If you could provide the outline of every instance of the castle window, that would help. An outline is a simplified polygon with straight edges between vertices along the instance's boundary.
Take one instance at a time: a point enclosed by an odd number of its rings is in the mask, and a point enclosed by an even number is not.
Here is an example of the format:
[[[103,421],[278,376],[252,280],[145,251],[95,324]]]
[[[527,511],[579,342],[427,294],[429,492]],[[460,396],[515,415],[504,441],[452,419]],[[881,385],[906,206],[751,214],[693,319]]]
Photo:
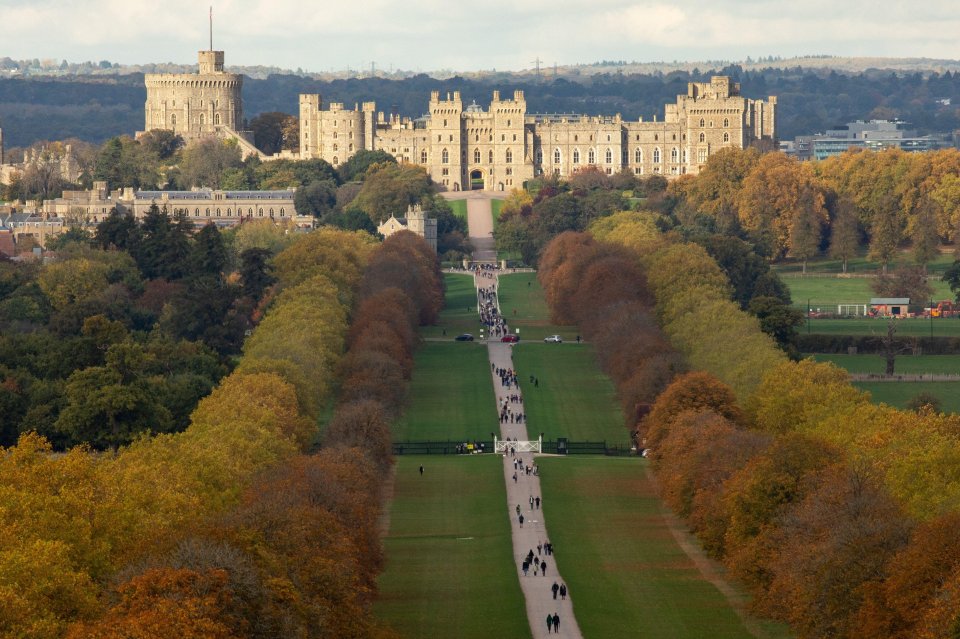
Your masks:
[[[491,148],[488,153],[488,163],[493,165],[494,161],[494,152]]]
[[[701,149],[699,150],[698,151],[698,161],[701,165],[702,164],[706,163],[707,159],[707,152],[705,149]]]
[[[611,137],[608,133],[607,138],[608,143],[610,140],[611,142]]]
[[[214,124],[216,125],[220,125],[220,114],[218,113],[214,115]]]
[[[508,119],[507,122],[507,126],[510,127],[512,123],[512,121]]]
[[[705,126],[705,121],[702,117],[699,121],[699,125],[701,128]]]
[[[258,211],[258,216],[262,217],[264,213],[262,208],[259,208]]]
[[[592,165],[596,163],[596,159],[595,152],[592,148],[588,152],[588,164]]]
[[[274,210],[275,209],[271,208],[269,210],[269,216],[272,217],[274,216]]]
[[[252,216],[254,212],[252,208],[248,208],[248,215],[251,216]]]
[[[338,120],[334,120],[333,122],[333,126],[336,127],[338,126]]]
[[[508,175],[508,176],[513,174],[513,172],[512,168],[506,168],[506,175]]]
[[[730,140],[729,133],[726,133],[726,131],[723,135],[723,142],[728,143]]]
[[[678,162],[679,156],[679,152],[677,148],[673,148],[671,151],[671,162],[674,163]]]
[[[635,151],[635,160],[634,158],[635,163],[642,163],[643,161],[643,154],[642,149],[638,148]]]
[[[658,165],[661,161],[661,152],[659,148],[655,148],[653,154],[653,163]]]
[[[574,135],[574,140],[575,142],[578,141],[578,135]]]
[[[611,164],[613,161],[612,149],[608,148],[605,153],[605,160],[606,164]]]
[[[501,141],[504,142],[505,142],[505,134],[502,134],[501,137]]]
[[[724,128],[729,127],[729,120],[728,118],[724,118],[723,124]]]
[[[701,142],[701,143],[705,142],[705,134],[701,132],[699,135],[699,142]]]
[[[479,142],[479,134],[476,134],[475,137],[475,142]]]
[[[449,169],[447,168],[442,168],[442,175],[445,176],[449,175]]]
[[[453,134],[449,135],[449,142],[453,142],[453,135],[451,135]]]
[[[200,212],[199,208],[196,208],[195,211],[195,218],[197,215],[198,217]]]
[[[337,151],[338,149],[338,144],[334,143],[332,149],[333,147],[333,151]]]
[[[334,156],[332,160],[332,164],[336,166],[337,165],[339,164],[339,161],[337,156]]]
[[[348,150],[351,152],[355,151],[354,150],[354,145],[351,143],[349,146]]]
[[[712,121],[709,121],[709,127],[712,128],[714,127],[714,121],[710,120]]]
[[[683,148],[681,154],[681,159],[683,163],[687,163],[687,152],[686,148]]]
[[[445,118],[443,121],[443,126],[446,127],[448,123],[448,122]]]
[[[505,160],[508,164],[513,162],[513,154],[511,149],[507,149],[506,152],[505,156]]]
[[[514,142],[518,139],[517,138],[516,134],[513,134],[512,138],[512,142],[513,140]]]
[[[554,164],[560,164],[561,160],[561,152],[559,148],[556,148],[554,152]]]
[[[283,217],[285,216],[285,212],[284,208],[280,208],[280,216]]]
[[[579,164],[580,160],[580,153],[578,149],[573,150],[572,160],[573,164]]]
[[[445,147],[442,151],[441,156],[441,163],[444,164],[448,164],[449,162],[449,155],[448,151]]]
[[[654,141],[658,141],[659,138],[658,134],[655,134],[654,137]]]
[[[428,160],[428,155],[426,150],[422,150],[420,156],[421,164],[426,164]]]
[[[217,217],[221,217],[221,209],[217,208],[216,211],[216,215]]]
[[[473,161],[475,164],[479,164],[481,161],[481,154],[479,149],[478,148],[474,150],[474,154]]]
[[[442,135],[439,135],[438,133],[438,142],[442,142]]]
[[[199,116],[199,124],[202,128],[205,124],[205,118],[204,114],[201,113]]]
[[[208,218],[210,215],[210,208],[206,208],[205,210],[205,214]]]
[[[543,158],[542,149],[538,148],[535,152],[535,163],[539,165],[543,163]]]
[[[228,208],[226,212],[228,217],[231,217],[232,215],[232,209]]]
[[[643,167],[641,166],[639,166],[634,168],[634,173],[637,175],[642,175],[643,173]]]
[[[171,127],[174,128],[176,127],[176,114],[171,114]]]

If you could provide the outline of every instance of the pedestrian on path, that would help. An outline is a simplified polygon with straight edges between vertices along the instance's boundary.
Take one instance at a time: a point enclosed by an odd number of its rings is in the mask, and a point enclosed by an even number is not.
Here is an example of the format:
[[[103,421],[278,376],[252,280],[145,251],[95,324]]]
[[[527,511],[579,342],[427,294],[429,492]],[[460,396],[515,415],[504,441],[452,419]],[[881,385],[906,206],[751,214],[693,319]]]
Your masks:
[[[548,613],[546,617],[546,621],[548,630],[548,634],[552,632],[553,616]]]
[[[423,465],[420,465],[419,470],[419,474],[422,476],[424,473],[424,469]]]
[[[558,614],[555,612],[552,617],[552,621],[554,630],[554,633],[559,634],[559,628],[560,620]]]
[[[542,547],[542,542],[539,542],[538,540],[537,551],[537,552],[538,557],[541,553]]]
[[[528,575],[529,565],[531,565],[526,560],[522,562],[522,571],[525,577]]]
[[[523,528],[524,518],[522,514],[520,514],[518,519],[519,521],[519,527],[522,528]]]
[[[517,474],[515,471],[513,474],[513,479],[516,484],[518,480]]]
[[[566,599],[567,592],[567,588],[565,584],[561,584],[559,588],[560,595],[562,600]]]
[[[536,509],[540,510],[541,499],[538,495],[535,499]]]
[[[552,586],[551,588],[553,596],[553,599],[556,600],[558,595],[559,587],[558,583],[555,581]]]
[[[518,503],[516,507],[516,512],[518,516],[520,516],[521,510],[520,506]]]
[[[546,575],[547,565],[544,559],[540,564],[541,572],[545,577]]]

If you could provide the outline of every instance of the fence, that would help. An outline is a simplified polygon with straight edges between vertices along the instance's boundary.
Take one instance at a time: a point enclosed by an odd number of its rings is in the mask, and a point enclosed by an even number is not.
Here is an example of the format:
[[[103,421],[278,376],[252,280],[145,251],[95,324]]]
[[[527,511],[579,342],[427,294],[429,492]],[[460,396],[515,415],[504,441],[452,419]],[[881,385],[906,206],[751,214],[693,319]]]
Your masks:
[[[495,449],[494,440],[464,442],[460,441],[408,441],[394,442],[392,446],[394,455],[433,455],[493,453]],[[588,441],[569,441],[562,439],[551,441],[542,440],[541,447],[542,452],[548,454],[575,454],[617,456],[637,455],[637,451],[626,443],[611,444],[605,441],[592,442]]]

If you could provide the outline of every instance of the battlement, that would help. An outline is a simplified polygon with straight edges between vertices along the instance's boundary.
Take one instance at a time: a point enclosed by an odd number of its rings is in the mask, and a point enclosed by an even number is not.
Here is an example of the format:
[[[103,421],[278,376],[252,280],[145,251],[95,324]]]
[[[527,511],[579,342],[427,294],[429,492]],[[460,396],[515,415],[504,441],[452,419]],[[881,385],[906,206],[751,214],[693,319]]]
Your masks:
[[[198,52],[199,74],[204,75],[224,72],[224,51],[202,51]]]

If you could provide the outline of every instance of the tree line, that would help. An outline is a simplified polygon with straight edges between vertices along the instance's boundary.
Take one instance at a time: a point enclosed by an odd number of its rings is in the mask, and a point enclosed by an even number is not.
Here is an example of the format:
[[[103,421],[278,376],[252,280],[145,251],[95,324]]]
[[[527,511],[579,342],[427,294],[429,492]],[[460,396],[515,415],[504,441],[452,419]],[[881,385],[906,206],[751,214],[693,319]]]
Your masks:
[[[403,371],[415,344],[414,325],[435,316],[442,295],[436,257],[420,238],[404,232],[379,246],[365,233],[324,229],[297,238],[274,258],[276,280],[259,324],[245,344],[238,365],[195,409],[184,432],[143,436],[111,455],[100,455],[81,445],[54,457],[49,441],[35,433],[26,433],[0,456],[0,478],[3,484],[0,628],[4,635],[80,639],[123,636],[208,638],[297,636],[392,637],[372,620],[369,609],[382,559],[377,525],[383,471],[389,463],[388,419],[398,408],[371,382],[385,367]],[[320,432],[317,426],[331,401],[338,406]],[[399,349],[386,335],[406,336]]]
[[[581,321],[581,330],[596,343],[598,360],[617,385],[627,421],[641,446],[649,449],[664,501],[688,523],[709,554],[722,561],[752,594],[753,611],[789,622],[801,637],[950,637],[960,622],[960,566],[955,528],[960,516],[960,445],[960,417],[938,414],[926,406],[913,413],[870,403],[869,395],[850,386],[845,372],[829,364],[788,360],[752,317],[730,300],[731,287],[717,263],[699,246],[676,233],[659,231],[653,214],[623,213],[593,222],[587,234],[560,234],[541,257],[541,275],[554,318]]]

